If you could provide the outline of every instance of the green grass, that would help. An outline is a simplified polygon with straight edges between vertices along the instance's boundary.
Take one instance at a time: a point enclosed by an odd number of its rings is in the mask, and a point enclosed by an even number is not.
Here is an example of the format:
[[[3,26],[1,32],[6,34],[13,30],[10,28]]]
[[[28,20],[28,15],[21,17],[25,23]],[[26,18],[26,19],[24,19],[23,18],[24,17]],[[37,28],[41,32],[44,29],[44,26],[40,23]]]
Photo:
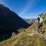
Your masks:
[[[18,40],[17,44],[14,45],[17,46],[46,46],[46,44],[45,40],[41,37],[37,35],[32,36],[32,37],[26,35],[24,36]]]
[[[45,25],[46,24],[46,20],[44,20]]]

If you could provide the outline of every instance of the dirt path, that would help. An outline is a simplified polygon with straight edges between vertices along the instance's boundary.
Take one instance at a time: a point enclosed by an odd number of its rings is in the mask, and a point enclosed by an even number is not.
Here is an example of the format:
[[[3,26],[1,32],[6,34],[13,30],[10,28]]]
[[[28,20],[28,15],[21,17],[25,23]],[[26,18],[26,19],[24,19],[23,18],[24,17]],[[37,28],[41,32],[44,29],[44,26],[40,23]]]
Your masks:
[[[46,35],[45,34],[41,34],[36,31],[32,30],[32,32],[27,35],[32,36],[35,34],[37,34],[45,39],[46,39]]]

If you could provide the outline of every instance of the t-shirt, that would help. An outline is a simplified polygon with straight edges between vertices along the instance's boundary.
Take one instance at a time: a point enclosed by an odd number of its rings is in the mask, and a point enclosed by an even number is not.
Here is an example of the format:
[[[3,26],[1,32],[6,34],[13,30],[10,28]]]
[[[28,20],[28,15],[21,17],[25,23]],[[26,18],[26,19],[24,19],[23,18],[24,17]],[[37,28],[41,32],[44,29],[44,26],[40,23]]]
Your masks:
[[[38,17],[37,19],[39,24],[40,18]]]

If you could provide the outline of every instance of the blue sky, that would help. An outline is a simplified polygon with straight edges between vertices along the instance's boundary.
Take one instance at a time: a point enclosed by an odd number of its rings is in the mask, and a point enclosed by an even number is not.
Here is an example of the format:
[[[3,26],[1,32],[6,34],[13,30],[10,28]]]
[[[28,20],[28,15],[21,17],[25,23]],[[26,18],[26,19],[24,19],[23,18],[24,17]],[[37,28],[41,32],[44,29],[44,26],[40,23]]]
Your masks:
[[[13,11],[17,13],[20,17],[28,19],[31,18],[35,18],[39,15],[37,14],[44,13],[46,12],[46,0],[0,0],[0,4],[1,3],[8,7]]]

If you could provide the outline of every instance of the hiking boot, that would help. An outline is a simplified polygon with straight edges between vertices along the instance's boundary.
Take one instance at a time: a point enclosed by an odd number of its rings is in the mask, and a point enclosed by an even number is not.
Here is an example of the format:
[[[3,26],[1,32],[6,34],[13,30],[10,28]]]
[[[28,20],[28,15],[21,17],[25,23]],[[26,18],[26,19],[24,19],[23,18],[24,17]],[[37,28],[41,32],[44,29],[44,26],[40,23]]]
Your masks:
[[[40,32],[40,34],[43,34],[43,32]]]

